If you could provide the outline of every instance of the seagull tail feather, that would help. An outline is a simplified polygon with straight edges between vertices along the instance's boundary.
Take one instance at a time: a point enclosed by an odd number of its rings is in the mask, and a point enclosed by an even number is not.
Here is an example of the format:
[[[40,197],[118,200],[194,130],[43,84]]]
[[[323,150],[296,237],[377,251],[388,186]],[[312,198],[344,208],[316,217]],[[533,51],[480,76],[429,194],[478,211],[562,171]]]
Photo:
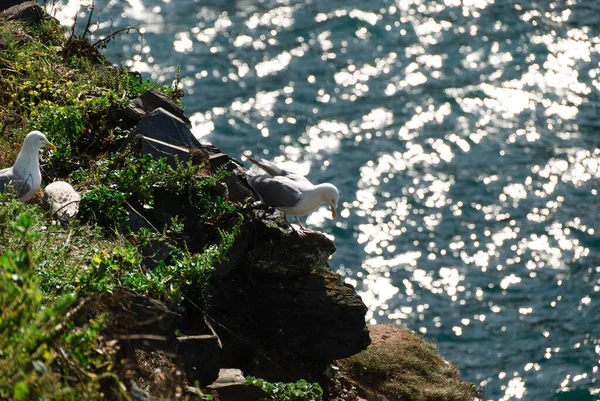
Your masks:
[[[283,170],[278,167],[274,164],[270,162],[263,159],[261,162],[255,160],[249,157],[247,158],[258,167],[263,170],[267,173],[272,176],[276,176],[287,175],[287,173]]]

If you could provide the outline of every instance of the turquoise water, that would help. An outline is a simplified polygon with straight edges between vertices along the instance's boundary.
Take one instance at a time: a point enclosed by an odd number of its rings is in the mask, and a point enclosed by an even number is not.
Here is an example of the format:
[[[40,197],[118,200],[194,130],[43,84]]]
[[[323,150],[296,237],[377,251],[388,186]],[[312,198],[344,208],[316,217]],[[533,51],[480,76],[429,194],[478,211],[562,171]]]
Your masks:
[[[307,225],[333,237],[338,250],[330,265],[359,290],[369,309],[368,321],[408,326],[438,343],[442,354],[459,366],[464,378],[483,387],[488,400],[596,400],[600,398],[600,235],[598,191],[600,171],[599,101],[600,77],[600,3],[593,1],[410,0],[404,1],[223,1],[97,0],[96,38],[132,24],[143,31],[143,45],[136,33],[118,38],[106,50],[110,58],[170,85],[180,65],[185,104],[197,136],[240,158],[242,154],[273,159],[308,175],[314,182],[332,181],[341,191],[339,218],[332,222],[325,207],[307,219]],[[79,2],[71,2],[56,15],[69,25]]]

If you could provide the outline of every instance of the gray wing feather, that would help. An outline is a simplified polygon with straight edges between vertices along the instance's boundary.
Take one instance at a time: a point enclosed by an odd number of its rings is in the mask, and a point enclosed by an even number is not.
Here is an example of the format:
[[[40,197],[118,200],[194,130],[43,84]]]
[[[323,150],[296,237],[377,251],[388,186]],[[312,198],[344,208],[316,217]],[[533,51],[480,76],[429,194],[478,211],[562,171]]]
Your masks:
[[[282,169],[273,163],[264,159],[259,162],[251,158],[248,158],[251,162],[264,171],[268,174],[274,177],[280,176],[281,177],[285,177],[295,182],[304,187],[313,185],[305,177]]]
[[[259,162],[251,158],[248,158],[250,161],[270,175],[273,176],[285,176],[289,174],[291,174],[290,173],[280,168],[274,164],[268,161],[263,159]]]
[[[252,176],[248,178],[248,183],[256,192],[259,196],[262,202],[267,205],[273,207],[293,207],[300,201],[300,190],[282,181],[280,178],[263,175],[261,176]]]
[[[27,193],[31,189],[31,185],[30,180],[26,179],[19,178],[13,173],[12,168],[8,168],[0,170],[0,192],[4,192],[8,186],[12,186],[19,197]]]

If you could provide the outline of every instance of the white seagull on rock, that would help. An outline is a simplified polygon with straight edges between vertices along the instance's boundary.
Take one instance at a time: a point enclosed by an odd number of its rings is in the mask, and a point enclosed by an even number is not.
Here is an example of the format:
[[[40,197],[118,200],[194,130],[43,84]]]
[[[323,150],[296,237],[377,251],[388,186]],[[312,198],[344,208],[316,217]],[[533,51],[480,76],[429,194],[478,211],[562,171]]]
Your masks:
[[[48,141],[44,134],[39,131],[31,131],[25,138],[21,149],[13,166],[0,170],[0,192],[4,192],[8,186],[12,186],[20,200],[24,202],[32,198],[39,188],[42,180],[39,164],[39,153],[42,147],[47,147],[56,152],[56,147]]]
[[[331,207],[332,218],[336,218],[337,214],[336,210],[339,198],[339,191],[335,186],[329,183],[314,185],[304,177],[284,170],[273,163],[263,159],[259,162],[251,158],[247,158],[255,165],[249,170],[248,184],[258,195],[262,203],[272,207],[284,213],[284,218],[292,230],[296,231],[287,219],[287,214],[294,216],[301,229],[298,233],[303,236],[303,231],[307,231],[297,217],[309,215],[325,202]]]

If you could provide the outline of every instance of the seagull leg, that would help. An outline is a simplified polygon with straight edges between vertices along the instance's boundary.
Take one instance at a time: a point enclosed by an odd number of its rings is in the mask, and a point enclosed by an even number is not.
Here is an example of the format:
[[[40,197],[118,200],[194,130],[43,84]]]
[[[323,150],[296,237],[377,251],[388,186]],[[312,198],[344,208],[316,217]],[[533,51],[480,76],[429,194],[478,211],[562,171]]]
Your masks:
[[[286,214],[284,212],[283,214],[284,220],[288,226],[293,230],[291,231],[297,232],[295,228],[293,226],[289,221]]]
[[[302,224],[298,217],[299,216],[294,216],[295,220],[296,220],[300,227],[300,231],[298,231],[299,235],[303,236],[307,233],[312,231],[307,229],[302,225]]]

